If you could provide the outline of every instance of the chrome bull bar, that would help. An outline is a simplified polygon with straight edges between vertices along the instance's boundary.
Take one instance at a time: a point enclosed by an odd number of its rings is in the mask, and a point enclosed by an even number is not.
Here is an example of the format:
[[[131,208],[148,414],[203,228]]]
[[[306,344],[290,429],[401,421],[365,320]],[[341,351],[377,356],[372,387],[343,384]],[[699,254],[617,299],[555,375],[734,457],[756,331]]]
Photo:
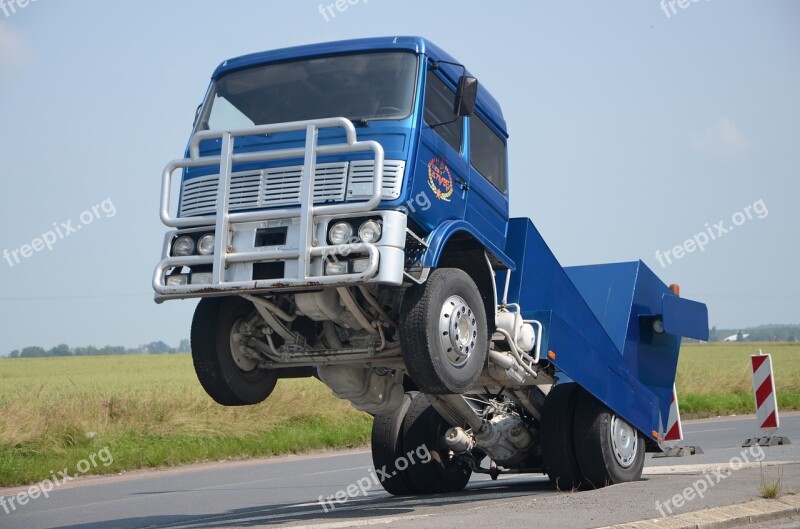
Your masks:
[[[170,256],[172,232],[166,236],[162,260],[155,269],[152,284],[158,298],[189,297],[234,291],[256,291],[265,289],[310,286],[330,286],[365,282],[377,274],[380,254],[375,244],[366,243],[314,246],[314,230],[317,217],[366,213],[374,210],[382,201],[384,150],[377,141],[358,141],[354,125],[347,118],[328,118],[257,126],[240,130],[198,132],[190,139],[189,158],[170,161],[163,171],[160,216],[166,227],[178,228],[214,227],[215,247],[213,255]],[[230,186],[234,164],[294,158],[304,157],[299,207],[230,213],[229,208]],[[314,183],[317,156],[372,151],[374,155],[373,193],[367,200],[319,205],[314,204]],[[215,214],[195,217],[173,217],[170,210],[173,175],[178,169],[218,166],[219,170]],[[232,224],[299,218],[300,235],[297,248],[269,249],[261,251],[235,252],[231,246],[231,228]],[[240,281],[225,281],[225,271],[227,264],[286,260],[298,260],[297,273],[291,277]],[[306,131],[305,147],[234,154],[236,138],[302,130]],[[352,254],[369,254],[369,265],[363,272],[331,276],[313,276],[309,274],[312,258]],[[170,268],[212,265],[211,284],[167,285],[165,274]],[[318,145],[319,129],[342,128],[346,135],[346,144]],[[219,156],[200,156],[201,141],[221,139],[221,152]]]

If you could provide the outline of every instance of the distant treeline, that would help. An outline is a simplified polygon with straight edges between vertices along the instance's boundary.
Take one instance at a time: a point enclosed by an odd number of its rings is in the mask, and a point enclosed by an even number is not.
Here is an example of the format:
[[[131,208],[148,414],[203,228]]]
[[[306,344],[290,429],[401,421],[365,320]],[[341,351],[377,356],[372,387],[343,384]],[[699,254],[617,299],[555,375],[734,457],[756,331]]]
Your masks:
[[[94,346],[78,347],[73,348],[65,344],[59,345],[50,349],[34,346],[26,347],[21,350],[14,350],[9,354],[9,358],[29,358],[52,357],[85,356],[123,355],[140,354],[169,354],[185,352],[190,352],[190,342],[186,339],[181,341],[177,348],[171,347],[162,341],[153,342],[134,349],[121,346],[107,346],[99,348]]]
[[[767,341],[780,341],[791,342],[800,341],[800,325],[778,325],[773,324],[739,329],[718,329],[714,326],[710,331],[709,342],[718,342],[730,338],[735,337],[736,341],[760,342]]]
[[[121,346],[106,346],[101,348],[90,346],[72,348],[65,344],[59,345],[48,350],[41,347],[34,346],[12,351],[9,355],[10,358],[25,358],[48,357],[116,355],[145,354],[168,354],[190,352],[190,343],[188,339],[183,339],[177,348],[171,347],[162,341],[153,342],[134,349]],[[735,337],[737,341],[759,342],[770,341],[795,342],[800,341],[800,325],[776,325],[772,324],[740,329],[723,329],[711,328],[709,342],[720,342],[728,338]],[[687,342],[695,342],[687,338]]]

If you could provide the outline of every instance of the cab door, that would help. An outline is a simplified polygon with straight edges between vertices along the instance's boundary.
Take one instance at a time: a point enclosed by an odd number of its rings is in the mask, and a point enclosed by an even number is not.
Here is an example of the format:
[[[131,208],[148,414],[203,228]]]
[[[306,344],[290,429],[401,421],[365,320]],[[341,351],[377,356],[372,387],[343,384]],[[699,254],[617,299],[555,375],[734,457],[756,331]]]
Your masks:
[[[470,167],[466,156],[465,118],[457,116],[454,111],[455,97],[455,90],[451,83],[437,71],[429,69],[427,73],[424,107],[424,122],[421,126],[419,150],[415,170],[414,186],[412,200],[416,197],[428,199],[415,201],[419,203],[431,203],[429,210],[412,212],[412,218],[425,229],[431,230],[447,219],[464,219],[466,210],[466,193],[469,186]]]
[[[469,116],[469,145],[468,149],[470,164],[469,192],[466,207],[466,220],[500,248],[505,248],[506,233],[509,215],[509,206],[507,180],[507,156],[506,139],[477,112]]]

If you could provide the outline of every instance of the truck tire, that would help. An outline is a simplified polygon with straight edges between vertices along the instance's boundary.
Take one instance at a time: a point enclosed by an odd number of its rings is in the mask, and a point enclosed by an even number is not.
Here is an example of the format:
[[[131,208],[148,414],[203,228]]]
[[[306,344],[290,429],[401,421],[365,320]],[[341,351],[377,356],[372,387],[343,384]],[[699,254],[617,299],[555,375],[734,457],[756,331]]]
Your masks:
[[[573,383],[555,385],[546,397],[542,417],[541,437],[542,459],[545,470],[553,486],[559,491],[571,491],[580,488],[583,478],[576,456],[574,445],[574,432],[573,427],[576,404],[581,391],[577,384]]]
[[[642,474],[645,456],[645,442],[636,429],[616,415],[603,404],[587,392],[581,392],[577,404],[574,427],[581,435],[575,437],[575,449],[579,465],[586,485],[595,488],[599,488],[608,485],[639,480]]]
[[[195,310],[191,332],[191,345],[193,362],[198,379],[209,396],[221,405],[229,406],[252,405],[263,401],[271,394],[279,378],[275,370],[259,369],[255,361],[249,360],[236,353],[232,344],[231,335],[236,325],[250,316],[255,309],[250,302],[240,297],[202,298]]]
[[[373,422],[371,441],[371,448],[373,464],[382,487],[389,493],[393,495],[407,495],[416,492],[406,471],[399,471],[395,463],[400,457],[404,457],[402,441],[402,431],[403,423],[411,404],[413,394],[406,393],[400,407],[392,413],[376,415]]]
[[[401,307],[400,323],[401,339],[401,348],[408,374],[420,391],[430,394],[460,394],[470,389],[480,375],[485,365],[488,352],[488,335],[486,314],[480,292],[468,274],[457,268],[441,268],[432,272],[425,284],[412,286],[405,294]]]
[[[408,465],[406,472],[415,493],[424,494],[431,494],[461,491],[465,488],[471,476],[472,470],[450,455],[451,451],[444,443],[444,434],[451,427],[436,411],[422,393],[412,395],[410,407],[403,423],[403,448]],[[420,460],[426,453],[430,455],[427,463]],[[423,452],[421,457],[419,451]]]

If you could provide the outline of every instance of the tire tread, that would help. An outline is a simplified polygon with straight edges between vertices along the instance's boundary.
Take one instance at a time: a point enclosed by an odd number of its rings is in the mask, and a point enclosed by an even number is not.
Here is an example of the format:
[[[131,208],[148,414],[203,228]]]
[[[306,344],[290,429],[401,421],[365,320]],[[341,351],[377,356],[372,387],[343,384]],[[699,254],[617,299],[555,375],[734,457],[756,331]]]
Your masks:
[[[583,477],[578,463],[574,446],[574,437],[573,421],[577,400],[582,390],[574,383],[558,384],[552,388],[545,401],[542,422],[541,442],[543,462],[551,484],[559,490],[568,491],[579,489],[583,481]]]
[[[406,291],[402,304],[400,323],[402,351],[406,367],[411,378],[418,388],[428,394],[444,394],[461,393],[469,389],[479,376],[488,355],[488,347],[477,347],[473,353],[482,354],[484,358],[479,369],[470,380],[457,387],[449,386],[444,382],[446,375],[441,360],[436,355],[439,345],[432,342],[432,337],[427,330],[432,318],[438,319],[440,308],[435,302],[441,291],[454,277],[461,276],[474,288],[479,302],[469,304],[472,309],[484,323],[485,328],[486,317],[480,293],[471,278],[464,271],[454,268],[441,268],[433,271],[424,285],[416,285]],[[484,338],[479,336],[479,341],[484,342]]]

